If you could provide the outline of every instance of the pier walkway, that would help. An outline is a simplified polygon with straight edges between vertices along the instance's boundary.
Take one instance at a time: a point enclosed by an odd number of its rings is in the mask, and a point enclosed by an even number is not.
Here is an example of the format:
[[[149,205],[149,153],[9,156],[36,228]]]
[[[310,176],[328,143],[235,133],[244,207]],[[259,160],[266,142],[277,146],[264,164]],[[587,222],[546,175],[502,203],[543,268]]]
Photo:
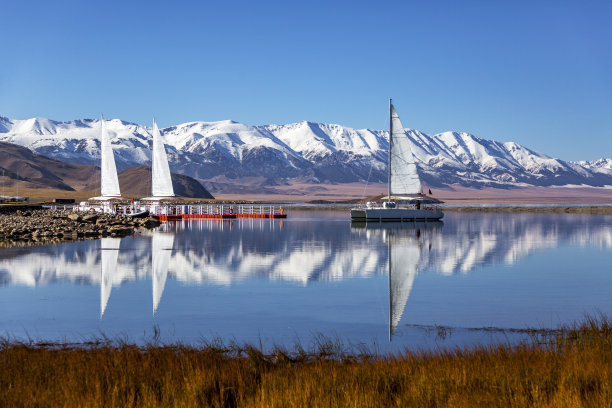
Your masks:
[[[97,204],[91,204],[84,202],[79,205],[74,207],[74,211],[111,213],[121,215],[135,215],[148,212],[148,215],[161,221],[165,221],[185,219],[224,219],[247,218],[261,218],[276,219],[288,218],[282,206],[274,205],[216,204],[176,204],[155,202],[149,203],[137,202],[133,204],[121,203],[104,202]]]
[[[273,205],[229,205],[225,204],[221,205],[210,204],[192,205],[155,204],[143,206],[141,203],[140,209],[146,209],[152,217],[165,221],[185,219],[207,219],[205,218],[220,219],[249,218],[286,218],[287,216],[282,207]]]

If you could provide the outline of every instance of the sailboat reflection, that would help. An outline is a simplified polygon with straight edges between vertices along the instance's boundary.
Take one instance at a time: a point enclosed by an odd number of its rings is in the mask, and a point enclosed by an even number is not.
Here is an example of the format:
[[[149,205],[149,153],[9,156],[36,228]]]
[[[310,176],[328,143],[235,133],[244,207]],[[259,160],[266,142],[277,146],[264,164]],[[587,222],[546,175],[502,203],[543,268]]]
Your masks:
[[[427,256],[431,248],[431,233],[443,227],[443,222],[434,221],[432,222],[390,223],[352,223],[351,228],[355,231],[365,230],[367,234],[381,235],[382,240],[388,244],[388,265],[389,271],[388,275],[389,287],[389,340],[390,342],[401,319],[423,256]]]
[[[119,238],[101,238],[100,251],[101,276],[100,289],[100,319],[102,319],[111,293],[113,282],[113,276],[117,268],[119,251],[121,239]]]
[[[153,316],[156,313],[163,293],[168,274],[171,254],[174,242],[174,233],[159,233],[152,234],[151,241],[151,263],[153,310]],[[100,263],[101,267],[100,290],[100,319],[102,319],[109,300],[113,285],[114,280],[123,281],[122,273],[118,272],[119,261],[118,263],[121,238],[102,238],[100,241]]]
[[[174,233],[157,233],[152,236],[152,271],[153,311],[154,316],[161,299],[167,278],[171,253],[174,242]]]

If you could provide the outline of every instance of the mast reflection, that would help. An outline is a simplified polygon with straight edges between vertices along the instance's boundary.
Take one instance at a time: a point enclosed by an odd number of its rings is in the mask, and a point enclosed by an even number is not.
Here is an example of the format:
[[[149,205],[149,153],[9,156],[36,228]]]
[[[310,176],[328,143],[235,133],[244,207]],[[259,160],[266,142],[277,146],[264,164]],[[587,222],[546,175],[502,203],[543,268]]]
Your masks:
[[[101,272],[100,291],[100,319],[102,319],[111,293],[113,282],[113,277],[117,269],[118,259],[121,240],[120,238],[101,238],[100,243],[100,268]]]
[[[153,315],[155,315],[162,296],[168,274],[171,253],[174,241],[174,233],[157,233],[152,236],[151,248],[152,252],[152,283],[153,305]]]
[[[432,247],[431,240],[431,235],[442,228],[444,222],[438,221],[431,222],[375,223],[352,222],[351,229],[356,232],[365,230],[368,235],[380,236],[388,247],[388,282],[389,312],[389,340],[390,342],[401,319],[423,256],[427,256]]]

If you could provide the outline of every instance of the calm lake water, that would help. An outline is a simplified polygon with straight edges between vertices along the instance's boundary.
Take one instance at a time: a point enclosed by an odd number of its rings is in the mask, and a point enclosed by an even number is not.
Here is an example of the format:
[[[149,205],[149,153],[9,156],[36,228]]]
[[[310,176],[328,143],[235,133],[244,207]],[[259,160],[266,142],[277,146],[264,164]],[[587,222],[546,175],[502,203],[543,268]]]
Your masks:
[[[150,341],[157,328],[162,341],[197,344],[218,339],[265,346],[283,345],[290,348],[297,342],[307,348],[323,336],[357,347],[362,344],[376,352],[516,340],[527,336],[512,329],[551,328],[580,319],[585,315],[612,314],[612,216],[568,214],[478,214],[446,213],[444,223],[396,224],[350,224],[347,211],[291,211],[287,220],[196,220],[164,224],[160,229],[121,239],[108,238],[55,245],[0,250],[0,335],[20,339],[82,341],[103,335],[141,343]]]

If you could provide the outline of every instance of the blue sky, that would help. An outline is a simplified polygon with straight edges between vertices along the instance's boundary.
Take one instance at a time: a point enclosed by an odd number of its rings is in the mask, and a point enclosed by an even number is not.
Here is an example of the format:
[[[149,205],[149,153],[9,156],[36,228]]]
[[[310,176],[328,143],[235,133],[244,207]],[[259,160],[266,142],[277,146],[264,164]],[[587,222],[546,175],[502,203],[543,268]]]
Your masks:
[[[195,120],[211,121],[229,119],[251,124],[288,123],[303,120],[332,123],[359,128],[383,129],[388,126],[387,99],[393,97],[404,126],[432,133],[450,130],[465,131],[486,139],[514,141],[552,156],[568,160],[589,160],[612,155],[612,2],[520,1],[509,2],[469,1],[179,1],[175,2],[9,1],[0,2],[0,115],[18,119],[40,116],[63,121],[100,115],[148,125],[154,115],[162,127]]]

